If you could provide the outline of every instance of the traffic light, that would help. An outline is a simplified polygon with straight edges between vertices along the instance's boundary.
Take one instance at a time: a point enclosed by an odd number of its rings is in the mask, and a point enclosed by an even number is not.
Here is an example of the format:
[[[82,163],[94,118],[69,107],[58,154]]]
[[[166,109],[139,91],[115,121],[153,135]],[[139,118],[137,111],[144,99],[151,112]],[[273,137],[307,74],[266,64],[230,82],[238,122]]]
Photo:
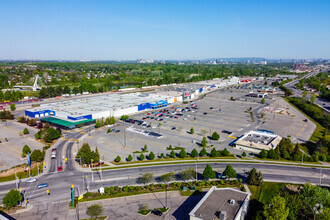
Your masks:
[[[50,191],[48,189],[47,191],[47,195],[50,195]]]

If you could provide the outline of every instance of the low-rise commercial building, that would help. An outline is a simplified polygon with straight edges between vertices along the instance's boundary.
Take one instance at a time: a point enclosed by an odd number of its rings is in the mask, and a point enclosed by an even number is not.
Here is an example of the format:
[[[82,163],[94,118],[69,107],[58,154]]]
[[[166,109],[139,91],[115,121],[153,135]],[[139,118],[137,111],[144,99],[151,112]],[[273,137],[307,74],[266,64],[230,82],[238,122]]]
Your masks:
[[[282,138],[278,135],[277,135],[270,131],[263,130],[259,130],[257,131],[251,131],[245,134],[237,140],[234,144],[235,148],[246,151],[254,153],[260,153],[261,150],[265,150],[268,151],[277,147],[280,142]]]
[[[230,188],[217,188],[213,186],[200,201],[189,214],[190,220],[211,220],[215,219],[228,220],[243,220],[247,213],[249,200],[250,198],[250,193],[240,191],[236,189]]]

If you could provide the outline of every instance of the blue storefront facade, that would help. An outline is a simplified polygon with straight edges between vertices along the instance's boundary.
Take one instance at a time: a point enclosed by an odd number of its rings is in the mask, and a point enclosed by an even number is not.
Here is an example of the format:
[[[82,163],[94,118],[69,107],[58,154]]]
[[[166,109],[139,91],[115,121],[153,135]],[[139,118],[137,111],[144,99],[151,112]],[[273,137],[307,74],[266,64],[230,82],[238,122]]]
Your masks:
[[[148,109],[156,109],[160,108],[165,107],[169,104],[168,103],[166,100],[161,100],[155,103],[143,103],[138,105],[138,111],[142,111]]]
[[[67,117],[68,119],[76,121],[77,120],[88,119],[92,119],[92,114],[90,114],[88,115],[81,116],[75,117],[69,116]]]
[[[27,116],[31,118],[35,118],[47,116],[56,116],[56,112],[52,110],[47,110],[33,111],[25,110],[25,116]]]

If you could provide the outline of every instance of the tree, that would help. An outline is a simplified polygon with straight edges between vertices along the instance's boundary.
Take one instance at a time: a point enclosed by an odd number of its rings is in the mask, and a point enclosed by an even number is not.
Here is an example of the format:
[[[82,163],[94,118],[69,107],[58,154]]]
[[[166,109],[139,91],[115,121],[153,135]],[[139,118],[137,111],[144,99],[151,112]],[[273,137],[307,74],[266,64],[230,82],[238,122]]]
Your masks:
[[[182,149],[179,154],[179,158],[181,158],[182,159],[187,157],[187,153],[186,153],[185,149]]]
[[[316,99],[316,95],[314,94],[313,93],[310,97],[310,102],[313,103],[314,103]]]
[[[29,134],[29,130],[26,128],[24,128],[23,133],[23,134],[27,135],[25,134]]]
[[[218,152],[214,147],[211,151],[210,156],[213,157],[217,157],[218,156]]]
[[[200,156],[203,157],[203,156],[207,156],[207,152],[205,148],[203,148],[200,152]]]
[[[262,98],[261,100],[261,104],[265,104],[265,98]]]
[[[231,101],[235,101],[234,97],[232,95],[230,98]]]
[[[215,140],[219,140],[220,139],[220,135],[216,132],[215,131],[212,135],[212,139]]]
[[[114,161],[118,163],[121,161],[121,158],[118,154]]]
[[[161,181],[162,181],[166,183],[174,180],[175,178],[175,173],[173,172],[169,172],[171,173],[167,173],[160,176]]]
[[[100,155],[98,151],[98,150],[97,146],[94,153],[93,151],[93,158],[94,162],[98,163],[100,160]]]
[[[262,186],[263,184],[263,179],[261,173],[262,172],[256,172],[258,171],[254,168],[252,168],[247,178],[247,184],[252,185]]]
[[[7,207],[13,207],[19,204],[20,200],[21,202],[23,198],[22,196],[18,190],[11,189],[5,196],[3,199],[3,204]]]
[[[129,162],[133,160],[133,158],[131,154],[129,154],[127,158],[128,163]]]
[[[148,148],[146,144],[145,143],[143,150],[143,151],[147,151]]]
[[[101,127],[101,123],[98,119],[95,124],[95,128],[97,128]]]
[[[237,174],[236,176],[236,172],[230,164],[229,163],[226,167],[226,168],[223,173],[223,176],[225,176],[229,178],[236,178]]]
[[[230,154],[230,153],[227,149],[226,147],[222,152],[221,151],[222,156],[229,156]]]
[[[309,183],[307,183],[299,193],[299,198],[302,202],[306,208],[305,213],[314,217],[311,218],[315,220],[319,210],[315,208],[318,203],[320,207],[321,206],[326,207],[327,205],[330,201],[330,193],[328,189],[313,185]]]
[[[262,149],[260,153],[259,154],[260,157],[263,158],[263,159],[268,157],[268,154],[266,150]]]
[[[95,204],[89,207],[88,208],[87,214],[91,216],[92,219],[94,215],[96,218],[104,213],[104,208],[103,206],[98,204]]]
[[[196,149],[193,149],[191,152],[191,157],[193,157],[193,158],[198,156],[198,153]]]
[[[181,172],[181,177],[183,180],[187,180],[195,178],[196,174],[196,170],[192,168],[187,168],[189,169],[183,170]]]
[[[242,155],[242,157],[246,157],[247,156],[246,152],[243,152]]]
[[[203,172],[203,175],[204,179],[215,179],[216,177],[216,175],[212,168],[209,164],[207,164]]]
[[[176,158],[174,157],[176,156],[174,151],[172,150],[170,153],[170,157],[172,158]]]
[[[286,207],[286,202],[284,198],[280,196],[275,196],[271,201],[271,206],[270,209],[268,205],[265,205],[264,209],[266,210],[263,213],[266,218],[266,220],[286,220],[288,215],[289,215],[289,208]]]
[[[141,183],[146,184],[147,184],[155,180],[153,173],[144,173],[140,179],[139,180]]]
[[[59,136],[61,135],[59,131],[53,128],[48,128],[46,132],[46,133],[43,138],[45,142],[50,143],[54,142],[52,141],[61,137]],[[46,124],[45,125],[46,127]]]
[[[40,162],[44,160],[44,152],[43,152],[38,149],[37,149],[33,151],[31,155],[31,160],[36,162]]]
[[[307,98],[305,97],[309,94],[308,93],[305,89],[302,93],[303,98]]]
[[[24,145],[22,149],[22,157],[24,157],[29,153],[31,153],[31,150],[29,146],[28,145]]]
[[[194,134],[194,130],[193,127],[191,127],[190,132],[190,134]]]
[[[161,153],[160,156],[161,158],[165,158],[165,157],[164,153]]]
[[[153,152],[151,151],[149,155],[148,156],[149,161],[150,160],[154,160],[155,158],[155,156]]]
[[[129,116],[127,115],[122,115],[120,118],[120,120],[124,120],[129,119]]]
[[[274,149],[270,149],[272,150],[269,150],[268,154],[268,158],[273,159],[277,159],[277,157],[276,153]]]
[[[79,150],[76,156],[76,160],[80,160],[80,157],[83,164],[89,164],[91,163],[91,159],[94,159],[95,154],[92,152],[90,147],[88,143],[84,143],[80,149]]]
[[[201,144],[202,147],[206,147],[208,142],[206,139],[206,137],[203,137]]]
[[[141,161],[145,159],[145,156],[142,152],[139,157],[139,158]]]
[[[16,109],[16,105],[14,104],[10,104],[10,107],[11,111],[15,111]]]

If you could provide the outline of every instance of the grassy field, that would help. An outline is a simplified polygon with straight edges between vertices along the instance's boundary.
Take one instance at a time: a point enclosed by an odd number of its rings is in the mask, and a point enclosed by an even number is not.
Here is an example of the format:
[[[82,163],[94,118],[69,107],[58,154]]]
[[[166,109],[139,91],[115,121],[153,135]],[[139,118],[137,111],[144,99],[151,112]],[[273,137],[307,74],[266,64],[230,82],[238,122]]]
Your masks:
[[[0,182],[3,182],[15,180],[15,174],[5,177],[1,177],[0,179]],[[27,172],[19,172],[21,173],[17,173],[17,177],[21,180],[22,179],[27,178],[29,177],[29,173]],[[32,175],[30,176],[36,176],[38,175],[38,171],[37,166],[36,167],[32,169]],[[39,173],[42,173],[43,169],[43,165],[41,165],[43,164],[39,165]]]
[[[277,195],[280,191],[286,185],[283,183],[277,183],[269,182],[265,182],[263,186],[260,194],[259,201],[263,203],[264,204],[269,204],[272,198]]]

